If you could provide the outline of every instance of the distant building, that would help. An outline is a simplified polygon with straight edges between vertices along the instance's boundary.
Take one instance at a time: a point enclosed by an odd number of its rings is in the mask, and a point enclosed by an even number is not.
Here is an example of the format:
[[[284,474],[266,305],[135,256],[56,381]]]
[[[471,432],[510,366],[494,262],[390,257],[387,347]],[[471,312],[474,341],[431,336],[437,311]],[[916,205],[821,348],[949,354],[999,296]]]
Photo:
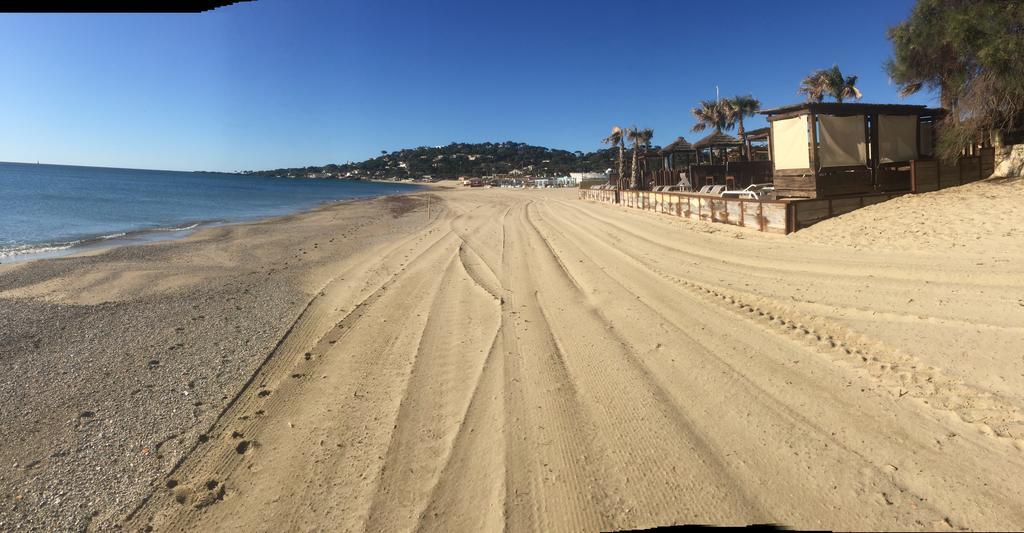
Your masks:
[[[604,173],[596,172],[570,172],[569,177],[573,180],[574,184],[578,185],[585,180],[602,180],[608,178]]]

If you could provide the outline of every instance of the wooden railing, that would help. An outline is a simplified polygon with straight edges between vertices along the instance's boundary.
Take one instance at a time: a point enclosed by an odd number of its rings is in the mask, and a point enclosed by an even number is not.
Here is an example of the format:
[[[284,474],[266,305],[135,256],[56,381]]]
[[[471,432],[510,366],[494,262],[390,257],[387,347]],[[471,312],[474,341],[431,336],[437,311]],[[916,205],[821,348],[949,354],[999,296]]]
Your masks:
[[[791,231],[791,216],[789,202],[781,201],[737,199],[691,193],[642,191],[626,190],[622,191],[591,189],[580,189],[578,195],[582,199],[590,200],[681,217],[744,227],[766,232],[784,234]]]

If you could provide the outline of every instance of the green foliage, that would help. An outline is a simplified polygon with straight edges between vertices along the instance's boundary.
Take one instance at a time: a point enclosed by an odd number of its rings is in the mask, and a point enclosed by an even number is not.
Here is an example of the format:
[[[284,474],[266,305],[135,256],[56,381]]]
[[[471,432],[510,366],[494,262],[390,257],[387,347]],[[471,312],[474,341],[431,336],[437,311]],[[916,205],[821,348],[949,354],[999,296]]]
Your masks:
[[[738,134],[742,139],[745,135],[744,118],[754,116],[761,108],[761,103],[751,95],[737,95],[725,101],[726,109],[730,120],[736,123],[738,128]]]
[[[977,142],[990,130],[1024,128],[1024,3],[1004,0],[919,0],[907,20],[889,30],[889,37],[893,44],[893,56],[885,65],[892,80],[900,85],[901,93],[906,96],[922,90],[937,92],[942,106],[951,112],[939,127],[939,148],[943,156],[953,156],[970,143]]]
[[[703,100],[698,107],[692,108],[691,112],[696,120],[696,124],[692,127],[692,131],[697,132],[701,132],[708,128],[713,128],[719,132],[734,128],[736,124],[729,106],[724,100]]]
[[[453,143],[446,146],[405,149],[387,153],[358,163],[332,164],[318,167],[290,168],[251,172],[256,174],[297,177],[342,177],[368,179],[393,179],[420,178],[426,176],[442,179],[453,179],[464,176],[475,177],[509,173],[515,169],[537,177],[563,176],[571,172],[601,172],[616,165],[616,147],[587,153],[553,149],[513,142],[488,143]]]
[[[610,135],[601,141],[602,143],[611,145],[613,148],[617,148],[617,173],[618,179],[617,183],[620,190],[623,186],[624,174],[624,131],[617,125],[613,127]]]
[[[797,92],[799,94],[805,94],[809,102],[822,102],[826,96],[831,96],[836,102],[841,103],[845,100],[853,98],[858,100],[862,98],[861,92],[856,88],[857,76],[844,76],[837,64],[831,68],[816,71],[802,80]]]
[[[634,126],[626,130],[626,135],[632,144],[632,160],[630,184],[630,189],[637,189],[639,185],[639,177],[640,173],[639,164],[639,156],[641,151],[646,152],[654,133],[653,129],[641,129]]]

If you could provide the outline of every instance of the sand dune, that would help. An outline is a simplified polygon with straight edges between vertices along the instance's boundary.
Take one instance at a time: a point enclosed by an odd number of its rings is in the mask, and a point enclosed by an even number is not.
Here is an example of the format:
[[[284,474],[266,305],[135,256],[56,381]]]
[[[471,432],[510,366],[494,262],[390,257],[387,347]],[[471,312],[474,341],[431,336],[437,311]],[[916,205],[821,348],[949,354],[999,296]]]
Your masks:
[[[995,178],[924,194],[902,196],[884,203],[860,209],[838,218],[824,221],[794,235],[795,240],[868,249],[884,249],[908,252],[944,252],[978,254],[993,257],[1024,254],[1024,228],[1020,223],[1024,216],[1024,178]]]
[[[803,529],[1019,529],[1024,523],[1024,396],[1024,254],[1012,247],[990,257],[919,243],[913,254],[896,251],[884,243],[838,236],[831,244],[824,231],[781,237],[582,202],[570,191],[475,190],[436,191],[429,222],[423,204],[414,202],[387,222],[393,229],[362,240],[357,254],[327,254],[300,279],[310,293],[247,384],[240,384],[210,423],[206,439],[185,450],[126,519],[129,528],[382,531],[605,530],[685,523],[723,524],[778,523]],[[61,277],[7,289],[6,298],[41,297],[74,281]],[[335,232],[345,226],[316,225],[300,216],[290,223]],[[195,250],[219,258],[217,241]]]

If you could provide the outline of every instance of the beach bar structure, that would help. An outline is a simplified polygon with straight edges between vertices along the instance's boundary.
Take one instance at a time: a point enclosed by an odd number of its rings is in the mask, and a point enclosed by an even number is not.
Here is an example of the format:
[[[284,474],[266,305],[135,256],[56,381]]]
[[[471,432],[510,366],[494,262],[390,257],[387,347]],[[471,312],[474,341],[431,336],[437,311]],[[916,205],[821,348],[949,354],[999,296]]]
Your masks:
[[[692,146],[684,137],[680,136],[674,141],[660,150],[665,159],[665,170],[676,170],[683,171],[687,170],[690,165],[697,162],[697,149]]]
[[[652,157],[653,153],[648,155],[645,176],[645,184],[650,187],[664,185],[675,185],[681,180],[681,174],[688,172],[690,165],[697,163],[697,150],[684,138],[680,136],[675,141],[656,152],[657,158]]]
[[[693,143],[693,147],[698,151],[698,161],[710,164],[724,164],[728,160],[729,150],[739,152],[745,143],[731,136],[720,131],[716,131]]]
[[[850,103],[819,103],[809,102],[762,111],[770,125],[769,143],[775,192],[779,197],[802,198],[826,198],[911,191],[912,187],[911,161],[931,159],[933,151],[933,123],[944,111],[917,105]]]
[[[770,160],[770,149],[768,145],[770,134],[770,127],[765,127],[747,131],[745,135],[746,145],[745,147],[748,159],[754,161],[760,160],[765,161]]]

